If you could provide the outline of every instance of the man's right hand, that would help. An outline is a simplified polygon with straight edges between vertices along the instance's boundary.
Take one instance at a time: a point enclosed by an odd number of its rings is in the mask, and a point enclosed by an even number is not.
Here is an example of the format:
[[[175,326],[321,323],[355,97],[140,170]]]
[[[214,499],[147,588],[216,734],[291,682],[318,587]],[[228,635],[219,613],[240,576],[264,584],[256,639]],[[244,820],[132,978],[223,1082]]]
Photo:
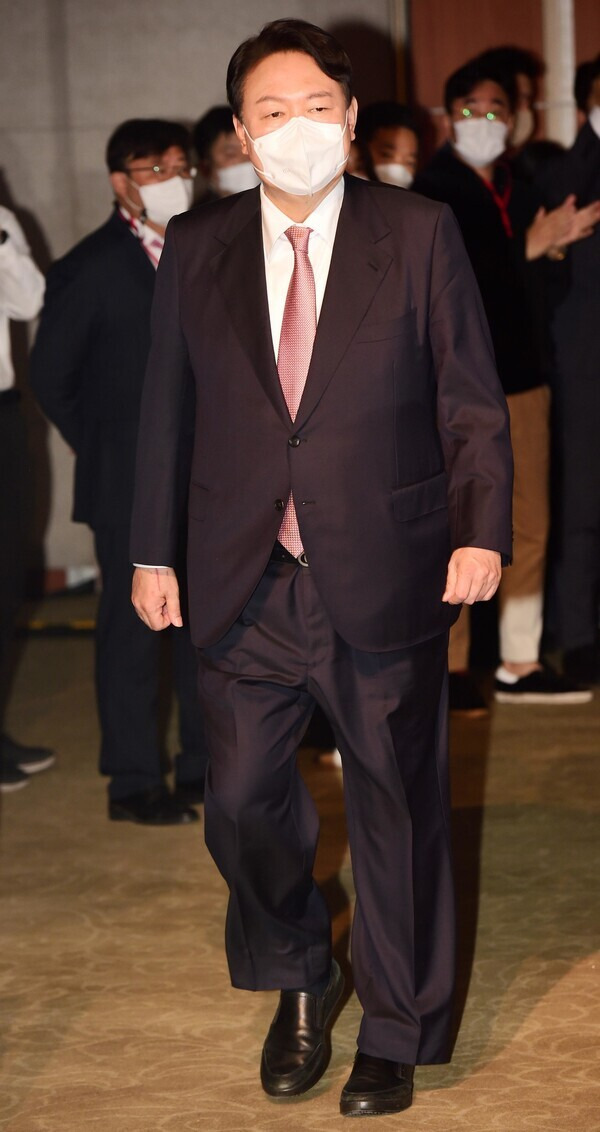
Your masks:
[[[161,630],[169,626],[182,627],[183,623],[180,607],[179,588],[175,571],[170,567],[136,567],[133,578],[131,600],[140,619],[152,630]]]

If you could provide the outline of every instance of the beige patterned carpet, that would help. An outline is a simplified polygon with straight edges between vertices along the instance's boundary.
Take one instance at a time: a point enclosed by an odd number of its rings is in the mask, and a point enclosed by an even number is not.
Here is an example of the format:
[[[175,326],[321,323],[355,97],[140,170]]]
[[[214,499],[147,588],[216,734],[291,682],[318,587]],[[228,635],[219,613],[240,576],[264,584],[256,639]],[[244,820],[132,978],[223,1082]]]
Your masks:
[[[98,738],[93,699],[91,638],[27,640],[8,717],[14,735],[28,742],[51,742],[59,751],[58,765],[17,794],[2,797],[1,1043],[0,1128],[15,1132],[325,1132],[342,1125],[337,1098],[353,1057],[359,1010],[351,995],[336,1025],[331,1066],[321,1083],[305,1098],[274,1103],[261,1094],[257,1071],[262,1041],[276,1002],[275,994],[251,995],[229,988],[222,945],[226,890],[203,846],[201,825],[169,831],[108,823],[103,786],[94,768]],[[465,1007],[452,1064],[418,1071],[414,1108],[400,1116],[380,1118],[377,1127],[419,1132],[589,1132],[600,1129],[600,1028],[597,780],[600,760],[600,697],[584,708],[497,708],[489,720],[453,727],[453,781],[458,885],[462,928],[460,988]],[[338,772],[315,764],[307,750],[301,761],[324,818],[318,870],[333,909],[337,954],[345,969],[352,888],[345,839]]]

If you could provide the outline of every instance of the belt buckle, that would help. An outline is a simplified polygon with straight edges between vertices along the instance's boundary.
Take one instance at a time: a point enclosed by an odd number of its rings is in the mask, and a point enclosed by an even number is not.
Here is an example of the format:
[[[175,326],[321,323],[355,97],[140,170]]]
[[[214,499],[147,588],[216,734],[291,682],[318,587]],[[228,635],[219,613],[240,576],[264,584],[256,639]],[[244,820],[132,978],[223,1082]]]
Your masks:
[[[300,566],[304,568],[309,568],[309,563],[304,549],[297,557],[297,561]]]

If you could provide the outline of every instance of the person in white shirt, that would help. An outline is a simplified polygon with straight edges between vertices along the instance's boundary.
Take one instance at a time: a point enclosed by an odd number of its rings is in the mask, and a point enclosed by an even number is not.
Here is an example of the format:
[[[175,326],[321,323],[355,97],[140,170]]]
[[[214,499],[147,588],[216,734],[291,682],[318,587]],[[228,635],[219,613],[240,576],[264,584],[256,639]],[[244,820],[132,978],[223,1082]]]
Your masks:
[[[35,318],[41,308],[45,285],[44,277],[35,264],[23,232],[13,212],[0,205],[0,587],[2,594],[0,609],[0,791],[4,793],[15,791],[27,785],[31,774],[48,768],[55,761],[52,751],[46,748],[24,747],[3,732],[2,719],[11,671],[10,649],[23,581],[27,475],[25,425],[20,408],[20,393],[16,388],[10,338],[10,320],[26,321]]]

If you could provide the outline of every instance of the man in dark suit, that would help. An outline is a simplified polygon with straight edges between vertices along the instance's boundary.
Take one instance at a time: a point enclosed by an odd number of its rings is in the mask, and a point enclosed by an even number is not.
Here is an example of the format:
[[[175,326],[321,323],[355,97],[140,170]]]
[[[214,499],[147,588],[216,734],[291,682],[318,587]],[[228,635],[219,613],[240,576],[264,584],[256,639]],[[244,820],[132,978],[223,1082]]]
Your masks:
[[[545,171],[541,179],[544,195],[551,207],[567,193],[575,193],[582,214],[590,218],[590,237],[563,249],[562,258],[551,267],[554,308],[552,331],[555,354],[554,395],[554,418],[556,514],[553,534],[554,552],[550,573],[557,639],[563,651],[563,668],[572,679],[597,686],[600,682],[600,638],[598,630],[600,611],[600,391],[600,338],[597,325],[598,297],[600,282],[600,225],[596,224],[600,213],[600,56],[578,67],[574,93],[583,123],[572,148]]]
[[[169,216],[190,206],[189,133],[177,123],[147,119],[126,121],[114,132],[107,146],[107,162],[117,205],[110,219],[53,266],[49,274],[45,304],[31,362],[31,384],[44,410],[76,454],[74,519],[91,525],[103,580],[97,622],[96,682],[102,735],[101,772],[109,777],[109,816],[114,820],[130,820],[147,824],[184,824],[198,819],[192,804],[201,801],[206,765],[205,741],[196,691],[196,658],[188,632],[173,635],[173,661],[180,712],[181,753],[176,760],[176,791],[173,797],[163,784],[157,715],[160,644],[143,631],[128,602],[131,573],[128,546],[140,401],[150,338],[150,313],[156,272]],[[185,459],[183,455],[176,522],[181,530],[187,488]]]
[[[592,693],[546,664],[540,653],[543,625],[543,601],[549,521],[549,367],[543,257],[553,252],[555,243],[578,238],[580,218],[573,197],[568,197],[552,213],[545,213],[532,189],[514,178],[503,157],[514,121],[517,92],[515,75],[503,72],[487,54],[463,64],[445,82],[444,99],[452,138],[435,155],[414,183],[413,190],[450,206],[457,219],[481,292],[493,342],[498,371],[508,402],[514,458],[514,564],[499,589],[499,638],[500,664],[495,672],[494,697],[503,703],[559,705],[585,703]],[[486,709],[468,673],[469,623],[464,613],[450,638],[451,706],[472,715]]]
[[[506,415],[477,289],[450,210],[388,186],[342,178],[356,119],[349,59],[332,36],[301,20],[278,20],[239,47],[229,64],[228,89],[236,130],[264,185],[201,209],[171,224],[157,283],[152,346],[143,397],[131,550],[134,560],[162,568],[135,572],[133,598],[140,617],[153,629],[181,623],[175,570],[175,484],[179,447],[179,403],[191,372],[197,404],[189,509],[190,615],[211,756],[205,815],[207,844],[230,889],[226,936],[231,979],[240,989],[281,989],[280,1005],[263,1047],[262,1086],[272,1097],[304,1093],[322,1076],[328,1062],[330,1028],[342,989],[326,905],[311,876],[319,825],[296,765],[296,747],[316,702],[332,722],[342,760],[357,899],[351,944],[354,981],[364,1012],[354,1070],[342,1093],[341,1112],[351,1115],[397,1112],[411,1104],[413,1065],[446,1059],[453,983],[453,903],[448,824],[446,725],[446,636],[460,603],[491,598],[510,548],[511,461]]]

